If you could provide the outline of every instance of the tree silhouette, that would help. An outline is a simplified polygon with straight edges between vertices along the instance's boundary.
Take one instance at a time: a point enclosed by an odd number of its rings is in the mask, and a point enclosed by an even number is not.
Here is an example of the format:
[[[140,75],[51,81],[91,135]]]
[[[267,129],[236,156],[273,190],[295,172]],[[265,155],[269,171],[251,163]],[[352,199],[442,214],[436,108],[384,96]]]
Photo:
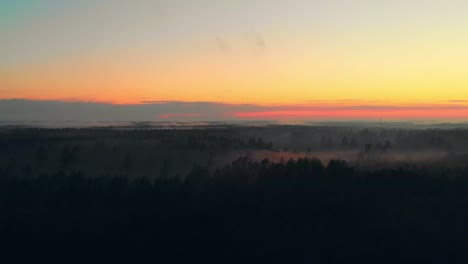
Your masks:
[[[392,147],[392,145],[390,141],[388,140],[386,140],[384,146],[384,150],[387,151]]]
[[[341,143],[343,147],[348,148],[349,144],[349,140],[348,140],[347,136],[344,136],[341,142]]]
[[[373,149],[373,145],[369,143],[365,144],[365,151],[366,153],[370,153]]]
[[[74,159],[74,154],[72,150],[67,146],[63,148],[60,153],[59,160],[60,167],[63,168],[69,167],[72,163]]]
[[[123,162],[123,166],[124,170],[128,173],[134,168],[134,161],[132,155],[130,153],[126,153]]]
[[[47,161],[48,157],[48,152],[47,148],[41,145],[36,150],[35,156],[37,163],[41,166]]]

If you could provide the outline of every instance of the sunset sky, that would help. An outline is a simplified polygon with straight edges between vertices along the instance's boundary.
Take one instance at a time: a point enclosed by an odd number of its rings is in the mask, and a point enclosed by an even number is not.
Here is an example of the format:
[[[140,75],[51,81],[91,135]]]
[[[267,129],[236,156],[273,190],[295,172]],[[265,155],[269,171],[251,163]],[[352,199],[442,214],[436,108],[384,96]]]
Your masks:
[[[105,105],[124,105],[157,104],[154,120],[176,118],[203,119],[205,114],[189,103],[203,102],[229,110],[218,116],[242,119],[301,118],[363,119],[370,118],[411,119],[415,118],[468,120],[468,0],[290,0],[286,1],[268,0],[105,0],[0,0],[0,100],[0,104],[16,99],[30,101],[99,103]]]

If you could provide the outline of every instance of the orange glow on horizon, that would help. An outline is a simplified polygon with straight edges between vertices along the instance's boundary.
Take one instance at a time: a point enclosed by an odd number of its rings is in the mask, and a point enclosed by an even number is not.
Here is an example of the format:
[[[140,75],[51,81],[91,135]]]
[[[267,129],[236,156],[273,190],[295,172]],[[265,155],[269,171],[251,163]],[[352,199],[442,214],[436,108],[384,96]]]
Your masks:
[[[361,119],[378,118],[401,119],[410,119],[408,118],[423,119],[437,118],[446,119],[459,119],[468,118],[468,108],[456,108],[410,109],[385,109],[381,110],[365,109],[357,109],[337,110],[333,109],[311,110],[292,110],[270,111],[239,112],[233,113],[234,117],[249,119],[270,118],[274,119],[297,118],[315,118],[320,119],[325,118],[336,119],[340,118],[347,119]]]

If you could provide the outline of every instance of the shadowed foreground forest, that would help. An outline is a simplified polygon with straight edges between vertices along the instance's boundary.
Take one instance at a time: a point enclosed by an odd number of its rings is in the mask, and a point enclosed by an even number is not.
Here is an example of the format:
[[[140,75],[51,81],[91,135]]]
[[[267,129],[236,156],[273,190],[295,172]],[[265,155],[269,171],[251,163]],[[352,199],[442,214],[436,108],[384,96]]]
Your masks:
[[[464,159],[468,140],[468,131],[455,129],[439,130],[430,129],[412,130],[346,127],[311,127],[280,126],[276,127],[229,127],[198,129],[138,130],[88,129],[0,129],[0,237],[4,256],[13,256],[18,261],[72,263],[95,262],[133,262],[143,260],[164,263],[399,263],[462,263],[468,259],[468,160]]]

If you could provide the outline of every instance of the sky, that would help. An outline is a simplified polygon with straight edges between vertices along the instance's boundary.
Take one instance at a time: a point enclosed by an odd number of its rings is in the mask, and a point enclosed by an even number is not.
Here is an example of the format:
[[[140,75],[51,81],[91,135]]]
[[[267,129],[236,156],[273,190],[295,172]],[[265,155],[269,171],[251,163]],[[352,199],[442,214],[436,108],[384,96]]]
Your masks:
[[[381,118],[398,119],[430,118],[445,120],[468,120],[468,15],[468,2],[459,0],[291,0],[287,1],[269,0],[131,0],[0,0],[0,105],[29,101],[37,102],[37,106],[55,102],[88,105],[99,104],[127,109],[131,106],[153,105],[155,112],[143,116],[150,119],[202,119],[214,116],[204,114],[204,108],[193,108],[194,104],[216,106],[217,118],[254,119],[296,118],[369,119]],[[20,110],[10,110],[7,118],[24,118]],[[43,114],[41,118],[58,118],[50,115]],[[35,109],[46,114],[45,107]]]

